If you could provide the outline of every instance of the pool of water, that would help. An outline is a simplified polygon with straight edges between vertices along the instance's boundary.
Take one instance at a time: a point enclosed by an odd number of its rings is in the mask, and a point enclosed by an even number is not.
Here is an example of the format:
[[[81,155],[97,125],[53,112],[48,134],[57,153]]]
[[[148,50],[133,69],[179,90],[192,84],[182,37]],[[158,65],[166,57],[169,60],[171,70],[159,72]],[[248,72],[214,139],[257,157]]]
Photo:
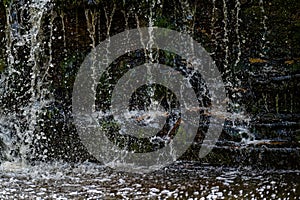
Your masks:
[[[216,167],[201,165],[195,162],[177,162],[170,166],[157,171],[146,174],[142,173],[131,173],[119,172],[104,166],[91,163],[79,163],[73,164],[60,162],[50,163],[42,163],[30,166],[19,163],[12,163],[6,162],[1,165],[0,180],[0,199],[300,199],[300,170],[286,171],[288,170],[261,170],[248,168],[238,168]]]

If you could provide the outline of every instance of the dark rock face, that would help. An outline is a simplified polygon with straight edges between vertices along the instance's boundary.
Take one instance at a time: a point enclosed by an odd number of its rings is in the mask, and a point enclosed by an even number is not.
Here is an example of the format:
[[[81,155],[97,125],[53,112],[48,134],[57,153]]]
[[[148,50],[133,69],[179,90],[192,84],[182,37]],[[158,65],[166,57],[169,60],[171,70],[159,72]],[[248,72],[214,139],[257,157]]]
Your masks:
[[[43,81],[42,87],[49,92],[38,100],[51,99],[51,103],[44,106],[38,114],[32,146],[34,150],[29,159],[35,160],[61,159],[71,161],[96,160],[87,153],[80,141],[73,123],[71,111],[73,85],[78,70],[85,57],[91,49],[108,37],[129,29],[148,26],[151,18],[154,26],[168,28],[179,31],[184,31],[193,36],[211,55],[222,74],[228,96],[232,102],[228,109],[232,112],[245,112],[251,119],[248,124],[242,120],[236,123],[249,129],[253,139],[262,141],[244,147],[241,141],[249,136],[239,130],[235,129],[234,122],[227,120],[219,142],[216,149],[206,158],[200,161],[215,164],[224,164],[233,165],[237,163],[248,165],[255,163],[259,166],[299,168],[300,116],[300,96],[299,92],[300,84],[300,18],[299,14],[300,4],[297,0],[253,1],[229,1],[224,5],[222,1],[216,1],[215,5],[210,1],[206,0],[195,3],[191,0],[185,6],[181,1],[173,0],[165,0],[160,4],[145,2],[134,1],[123,3],[123,1],[58,1],[45,9],[37,39],[42,46],[40,51],[36,53],[37,64],[41,77],[47,70],[47,75]],[[13,75],[5,81],[9,84],[10,90],[0,97],[0,114],[5,114],[13,112],[19,117],[17,121],[21,121],[26,113],[18,109],[28,106],[30,97],[27,92],[31,89],[25,85],[31,82],[32,68],[27,66],[27,57],[30,53],[30,47],[17,47],[13,55],[22,62],[14,67],[21,71],[21,75]],[[22,5],[12,5],[8,1],[5,6],[0,4],[0,75],[5,75],[8,62],[6,49],[9,42],[6,35],[8,30],[7,17],[13,18],[12,13],[8,16],[6,10],[13,7],[17,12],[17,21],[24,26],[20,31],[27,31],[29,14],[22,10]],[[198,136],[199,141],[186,152],[181,159],[198,160],[197,155],[202,136]],[[97,102],[103,106],[107,102]],[[0,140],[0,152],[3,145]],[[130,57],[123,61],[130,62]],[[23,124],[30,123],[24,119]],[[149,12],[152,5],[152,13]],[[20,84],[24,86],[22,90]],[[257,157],[261,158],[255,161]]]

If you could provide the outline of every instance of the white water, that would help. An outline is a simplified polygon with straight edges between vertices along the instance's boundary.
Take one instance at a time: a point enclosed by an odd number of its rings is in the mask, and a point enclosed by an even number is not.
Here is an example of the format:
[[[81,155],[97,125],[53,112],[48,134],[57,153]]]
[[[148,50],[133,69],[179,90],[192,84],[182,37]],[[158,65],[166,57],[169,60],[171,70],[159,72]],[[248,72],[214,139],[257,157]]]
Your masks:
[[[0,166],[0,199],[26,199],[30,198],[41,199],[78,199],[82,198],[91,199],[130,199],[134,198],[145,199],[171,198],[190,199],[226,199],[230,198],[239,199],[278,199],[282,198],[291,199],[296,199],[299,192],[299,186],[297,189],[297,180],[300,176],[300,171],[266,171],[262,172],[247,168],[242,169],[210,167],[200,167],[191,163],[183,163],[179,162],[172,168],[155,172],[147,175],[115,172],[102,166],[89,163],[78,164],[72,165],[58,162],[56,163],[44,163],[34,166],[22,166],[15,164],[5,163]]]
[[[16,98],[16,103],[23,100],[25,95],[29,95],[29,101],[26,103],[22,103],[22,106],[14,105],[14,110],[6,110],[5,115],[0,110],[1,126],[0,139],[3,139],[6,146],[5,157],[9,160],[26,160],[32,149],[28,146],[33,143],[34,133],[38,118],[42,108],[50,101],[44,97],[50,92],[42,88],[46,84],[45,79],[49,66],[43,66],[46,70],[39,66],[39,56],[43,50],[43,44],[40,43],[39,37],[39,33],[41,29],[43,13],[46,11],[49,0],[44,0],[40,1],[34,1],[20,5],[16,2],[12,1],[6,9],[7,19],[6,29],[7,53],[7,62],[8,64],[6,77],[2,77],[5,83],[4,87],[5,93],[14,93],[14,89],[7,80],[13,80],[16,75],[21,75],[29,69],[31,82],[26,85],[21,86],[22,89],[29,88],[24,95]],[[23,69],[18,66],[24,64],[24,60],[19,60],[18,53],[22,52],[23,54],[27,53],[22,49],[27,47],[30,49],[27,55],[25,55],[25,65]],[[18,80],[21,85],[23,80]],[[42,138],[44,133],[39,133]],[[19,155],[12,154],[12,152],[18,153]],[[50,58],[49,64],[51,64],[51,60]],[[25,79],[29,77],[24,77]]]
[[[16,67],[21,61],[16,57],[16,52],[21,51],[21,47],[25,46],[29,48],[26,67],[30,68],[31,81],[27,93],[30,97],[28,102],[17,109],[21,110],[21,120],[17,112],[11,111],[5,116],[1,116],[2,123],[0,136],[6,145],[7,150],[5,155],[9,160],[13,160],[17,157],[10,152],[19,152],[20,160],[25,160],[31,150],[28,145],[34,143],[33,139],[38,117],[41,113],[42,108],[46,106],[51,100],[46,98],[49,92],[44,86],[48,84],[47,79],[49,68],[53,67],[53,55],[52,57],[53,48],[51,43],[55,39],[53,35],[53,24],[55,17],[60,17],[62,23],[63,39],[63,47],[66,48],[66,40],[65,15],[63,12],[57,14],[51,10],[50,29],[50,40],[48,44],[49,52],[48,64],[44,66],[39,66],[39,57],[44,48],[40,41],[39,36],[41,29],[41,23],[44,12],[51,8],[49,0],[42,1],[34,1],[22,5],[21,11],[13,1],[6,9],[7,16],[8,16],[6,28],[7,28],[6,35],[8,59],[8,73],[7,77],[1,78],[4,80],[15,74],[22,74]],[[186,1],[181,1],[180,8],[185,11],[182,13],[184,25],[181,27],[181,31],[190,34],[194,34],[194,26],[196,7]],[[234,74],[230,74],[228,61],[229,51],[229,45],[227,19],[227,15],[228,11],[226,1],[223,1],[224,25],[224,30],[223,41],[226,47],[225,54],[225,68],[229,78],[225,83],[233,87],[232,82]],[[100,22],[100,17],[93,11],[86,9],[85,13],[87,28],[91,42],[91,47],[95,49],[96,43],[96,24]],[[215,110],[211,114],[220,116],[234,122],[236,120],[248,123],[249,117],[242,112],[238,103],[236,103],[231,106],[238,110],[231,115]],[[162,3],[159,1],[150,1],[149,17],[149,27],[153,27],[156,19],[162,11]],[[114,3],[112,9],[104,8],[104,14],[106,21],[100,23],[106,23],[107,29],[106,35],[109,36],[116,7]],[[240,22],[239,18],[240,6],[240,2],[237,0],[236,5],[236,32],[238,39],[237,44],[240,48],[239,35],[239,28]],[[150,63],[156,59],[152,52],[153,45],[152,34],[150,30],[150,42],[144,45],[145,49],[150,50]],[[246,132],[252,139],[253,137],[245,125],[234,124],[234,128],[241,134]],[[22,12],[27,10],[30,15],[29,19],[25,22],[21,19],[15,17],[17,12]],[[151,120],[157,118],[158,114],[148,113]],[[124,11],[126,26],[128,29],[128,22],[126,11]],[[4,89],[8,92],[12,92],[10,86],[6,85]],[[20,31],[21,27],[26,23],[27,28],[23,32]],[[212,34],[215,30],[214,23],[215,19],[212,19]],[[236,66],[238,63],[241,52],[239,51],[237,55]],[[234,87],[237,88],[241,81],[237,79]],[[38,138],[45,137],[41,131],[37,137]],[[137,26],[139,27],[140,21],[136,14]],[[214,17],[217,8],[214,7],[212,12]],[[157,105],[153,102],[151,105],[154,110]],[[24,123],[26,128],[20,126]],[[243,140],[246,144],[249,140]],[[240,96],[237,92],[235,95]],[[149,74],[150,79],[152,74]],[[249,142],[252,143],[250,138]]]
[[[249,168],[206,167],[188,162],[179,162],[168,169],[164,169],[147,175],[115,172],[98,164],[84,163],[71,164],[66,162],[38,163],[33,167],[24,161],[31,149],[28,144],[32,142],[38,116],[43,108],[50,100],[45,98],[48,91],[42,89],[46,82],[48,67],[53,66],[52,49],[53,24],[54,16],[50,21],[50,42],[47,44],[50,50],[50,56],[45,69],[41,69],[38,63],[40,51],[44,51],[39,39],[41,29],[41,20],[49,2],[45,0],[25,4],[23,8],[17,11],[13,5],[6,10],[8,16],[13,16],[13,12],[18,12],[26,9],[30,10],[29,24],[25,32],[20,33],[21,19],[8,18],[7,29],[8,77],[1,77],[1,82],[6,80],[10,76],[23,73],[17,69],[17,65],[21,62],[17,57],[15,52],[19,51],[22,46],[30,47],[26,60],[31,72],[31,81],[29,86],[30,101],[19,108],[21,112],[21,116],[12,111],[4,115],[4,111],[0,109],[0,137],[6,146],[6,161],[0,164],[0,199],[47,199],[73,199],[85,197],[89,199],[110,199],[154,198],[213,199],[226,199],[230,198],[241,199],[274,199],[287,198],[294,199],[299,198],[299,170],[289,171],[259,171]],[[235,122],[243,121],[247,123],[250,118],[241,111],[230,114],[213,109],[210,114],[233,121],[233,126],[240,134],[247,133],[249,139],[243,139],[242,143],[246,145],[269,141],[256,141],[246,125],[241,125]],[[142,116],[143,123],[156,127],[156,119],[166,114],[159,109],[154,112],[141,113],[133,112],[124,113],[127,119]],[[92,41],[91,46],[95,47],[96,42],[95,25],[97,17],[91,12],[87,12],[86,19],[88,23],[90,37]],[[188,5],[187,1],[181,1],[186,19],[185,23],[190,25],[195,11],[192,5]],[[241,22],[239,21],[240,3],[236,0],[236,33],[239,37],[239,27]],[[110,16],[106,10],[107,35],[109,36],[114,12]],[[150,15],[149,26],[153,26],[155,19],[155,10],[151,10]],[[224,42],[229,45],[227,35],[229,31],[225,25]],[[182,31],[193,32],[193,27],[184,26]],[[65,28],[63,28],[63,46],[66,47]],[[11,151],[20,151],[20,155],[12,155]],[[226,1],[224,1],[224,13],[229,12],[226,6]],[[267,32],[265,15],[262,23]],[[236,65],[239,63],[240,50],[237,55]],[[64,25],[64,15],[60,13],[61,20]],[[153,7],[160,2],[152,1]],[[263,1],[260,8],[264,13]],[[144,45],[151,49],[151,43]],[[9,84],[4,89],[9,92]],[[227,48],[225,58],[229,57]],[[25,128],[21,126],[21,122],[25,124]],[[158,105],[152,103],[152,108]],[[150,60],[156,58],[151,55]],[[240,45],[239,40],[234,42]],[[227,19],[223,19],[225,24]],[[38,133],[43,138],[42,133]],[[241,105],[232,105],[238,107]]]

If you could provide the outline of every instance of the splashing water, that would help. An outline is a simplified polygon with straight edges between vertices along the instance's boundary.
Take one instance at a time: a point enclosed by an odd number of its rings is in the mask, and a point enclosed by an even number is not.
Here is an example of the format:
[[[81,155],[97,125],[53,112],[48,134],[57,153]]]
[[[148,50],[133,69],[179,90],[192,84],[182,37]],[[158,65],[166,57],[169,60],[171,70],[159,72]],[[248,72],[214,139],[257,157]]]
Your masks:
[[[19,160],[25,162],[33,151],[30,145],[34,144],[35,132],[36,125],[38,121],[38,117],[41,113],[43,107],[47,105],[49,101],[46,97],[49,92],[44,87],[47,83],[46,79],[49,66],[41,66],[41,54],[44,48],[39,38],[39,34],[41,30],[43,13],[48,9],[48,0],[23,3],[11,1],[6,9],[7,19],[6,29],[7,53],[7,69],[3,79],[5,93],[2,98],[6,98],[8,100],[6,105],[0,110],[1,118],[1,138],[6,149],[4,157],[10,161]],[[42,132],[37,135],[42,136]]]
[[[253,116],[248,111],[242,100],[248,91],[247,84],[246,75],[257,75],[245,67],[245,45],[248,35],[243,33],[245,24],[242,20],[246,2],[238,0],[231,2],[214,0],[207,5],[208,10],[204,9],[195,2],[183,1],[174,4],[174,8],[170,9],[165,1],[146,1],[138,6],[127,4],[125,0],[120,6],[117,2],[99,4],[95,1],[89,1],[81,11],[76,10],[75,19],[69,17],[70,13],[63,9],[55,9],[56,4],[48,0],[23,2],[11,1],[6,8],[6,40],[7,67],[1,75],[1,84],[0,88],[2,105],[0,109],[0,143],[1,159],[5,160],[22,162],[28,159],[34,159],[36,145],[41,139],[47,141],[51,135],[44,133],[54,131],[53,135],[66,133],[73,135],[70,116],[63,113],[66,109],[55,108],[59,114],[63,115],[61,124],[57,121],[49,126],[43,122],[45,116],[49,115],[49,105],[57,105],[59,95],[64,96],[65,94],[51,94],[57,90],[52,87],[67,87],[64,78],[74,76],[78,67],[67,61],[78,58],[79,53],[67,48],[79,47],[83,43],[81,34],[85,34],[87,40],[85,49],[95,48],[100,41],[117,33],[135,28],[162,26],[189,34],[205,45],[220,70],[228,92],[230,115],[217,109],[206,113],[226,119],[224,128],[225,138],[221,143],[228,138],[234,140],[233,146],[251,147],[261,143],[269,145],[272,138],[264,137],[251,127]],[[121,118],[138,119],[139,123],[151,127],[157,127],[157,122],[167,115],[157,99],[150,98],[145,110],[128,110]],[[261,16],[258,20],[263,31],[260,39],[261,59],[268,58],[269,33],[272,27],[268,27],[268,6],[265,1],[261,0],[257,3]],[[155,50],[153,34],[149,28],[150,39],[148,43],[143,43],[144,47],[141,51],[134,53],[143,55],[148,63],[156,63],[159,58],[159,50]],[[269,96],[262,93],[262,97],[258,102],[264,102],[266,111],[270,112],[272,108],[268,105],[272,100],[268,100]],[[178,64],[175,56],[170,56],[166,62]],[[149,88],[147,92],[148,97],[155,97],[155,90]],[[124,66],[135,65],[134,61],[128,61],[125,57]],[[280,95],[276,96],[277,113],[279,113]],[[40,157],[47,159],[47,151],[38,153]],[[269,65],[265,64],[264,70],[270,72]],[[96,5],[100,7],[99,12],[90,5]],[[163,13],[173,11],[169,16],[165,17]],[[62,148],[68,149],[70,145],[66,143]],[[61,147],[54,144],[53,151]],[[62,107],[71,106],[63,102]],[[99,84],[98,80],[94,80],[94,85]],[[148,69],[149,80],[152,74]],[[207,13],[198,17],[200,12]],[[166,100],[166,104],[170,104],[171,100]],[[281,135],[274,139],[281,140]],[[296,100],[290,104],[297,105]],[[111,44],[107,43],[107,51]],[[117,23],[124,24],[124,28]],[[81,62],[80,58],[75,62]],[[62,84],[52,83],[56,81]],[[99,104],[107,104],[106,101]],[[289,109],[294,112],[295,108]],[[73,87],[68,86],[67,90]],[[74,22],[76,27],[72,27]],[[62,64],[61,59],[66,65]],[[244,70],[248,72],[240,72]],[[106,113],[101,117],[105,117]]]
[[[0,199],[24,198],[79,199],[84,196],[91,199],[171,198],[219,199],[236,198],[257,199],[261,198],[272,199],[288,198],[295,199],[299,197],[299,122],[297,122],[299,74],[289,74],[273,75],[276,66],[269,63],[271,42],[270,7],[271,3],[261,0],[256,3],[243,0],[198,2],[170,0],[146,0],[134,5],[125,1],[85,1],[81,4],[47,0],[16,1],[12,0],[5,7],[5,30],[0,30],[0,34],[5,31],[5,58],[6,68],[2,71],[0,52]],[[218,108],[204,110],[203,115],[225,119],[223,131],[219,140],[212,153],[202,159],[197,158],[203,134],[198,135],[191,147],[180,159],[169,166],[146,175],[138,171],[134,173],[117,172],[99,163],[81,162],[76,161],[94,160],[84,154],[77,137],[70,111],[70,103],[72,87],[79,66],[88,52],[106,38],[131,29],[156,26],[172,29],[188,34],[204,46],[217,65],[225,83],[229,101],[228,112]],[[128,111],[114,116],[116,121],[122,125],[128,121],[152,130],[159,130],[159,124],[173,114],[175,120],[170,120],[168,125],[175,125],[180,115],[177,109],[178,103],[172,92],[154,86],[138,88],[131,96]],[[101,93],[95,97],[95,118],[107,119],[113,114],[108,111],[110,102],[98,102],[106,95],[111,95],[112,91],[108,91],[115,84],[113,75],[119,76],[115,69],[119,65],[127,70],[145,61],[154,64],[162,61],[169,65],[175,65],[184,73],[189,73],[188,64],[180,61],[176,55],[156,49],[153,30],[149,29],[150,40],[146,43],[140,38],[143,48],[118,59],[102,83],[95,79],[97,70],[93,69],[93,87],[101,84]],[[248,24],[252,28],[259,31],[259,38],[253,38],[246,32]],[[253,51],[251,44],[255,40],[254,52],[260,58],[247,58]],[[298,61],[292,57],[287,63],[287,69],[295,67],[290,63]],[[108,58],[109,50],[112,43],[108,42],[104,58]],[[154,77],[150,70],[144,70],[150,80]],[[142,137],[151,137],[151,131],[141,133]],[[245,15],[253,12],[254,14],[248,21]],[[249,22],[253,19],[257,26],[257,30]],[[157,91],[164,94],[162,99],[157,97]],[[161,54],[168,55],[168,59],[161,59]],[[210,92],[204,86],[202,93]],[[128,132],[128,130],[120,130],[120,134]],[[57,161],[69,159],[74,162]],[[272,92],[276,94],[276,98],[272,99]],[[50,162],[39,162],[35,160],[45,160]],[[107,128],[116,128],[113,124]]]

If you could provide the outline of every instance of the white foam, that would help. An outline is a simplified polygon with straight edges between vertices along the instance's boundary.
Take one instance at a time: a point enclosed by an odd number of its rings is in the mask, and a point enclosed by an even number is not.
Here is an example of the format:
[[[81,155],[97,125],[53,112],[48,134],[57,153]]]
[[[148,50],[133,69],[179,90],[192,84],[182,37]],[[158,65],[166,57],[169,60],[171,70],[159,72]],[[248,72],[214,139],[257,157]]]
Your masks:
[[[24,169],[28,168],[28,165],[24,164],[26,163],[20,162],[12,162],[6,161],[2,163],[1,162],[0,169],[1,171],[10,172],[19,172],[24,171]]]

